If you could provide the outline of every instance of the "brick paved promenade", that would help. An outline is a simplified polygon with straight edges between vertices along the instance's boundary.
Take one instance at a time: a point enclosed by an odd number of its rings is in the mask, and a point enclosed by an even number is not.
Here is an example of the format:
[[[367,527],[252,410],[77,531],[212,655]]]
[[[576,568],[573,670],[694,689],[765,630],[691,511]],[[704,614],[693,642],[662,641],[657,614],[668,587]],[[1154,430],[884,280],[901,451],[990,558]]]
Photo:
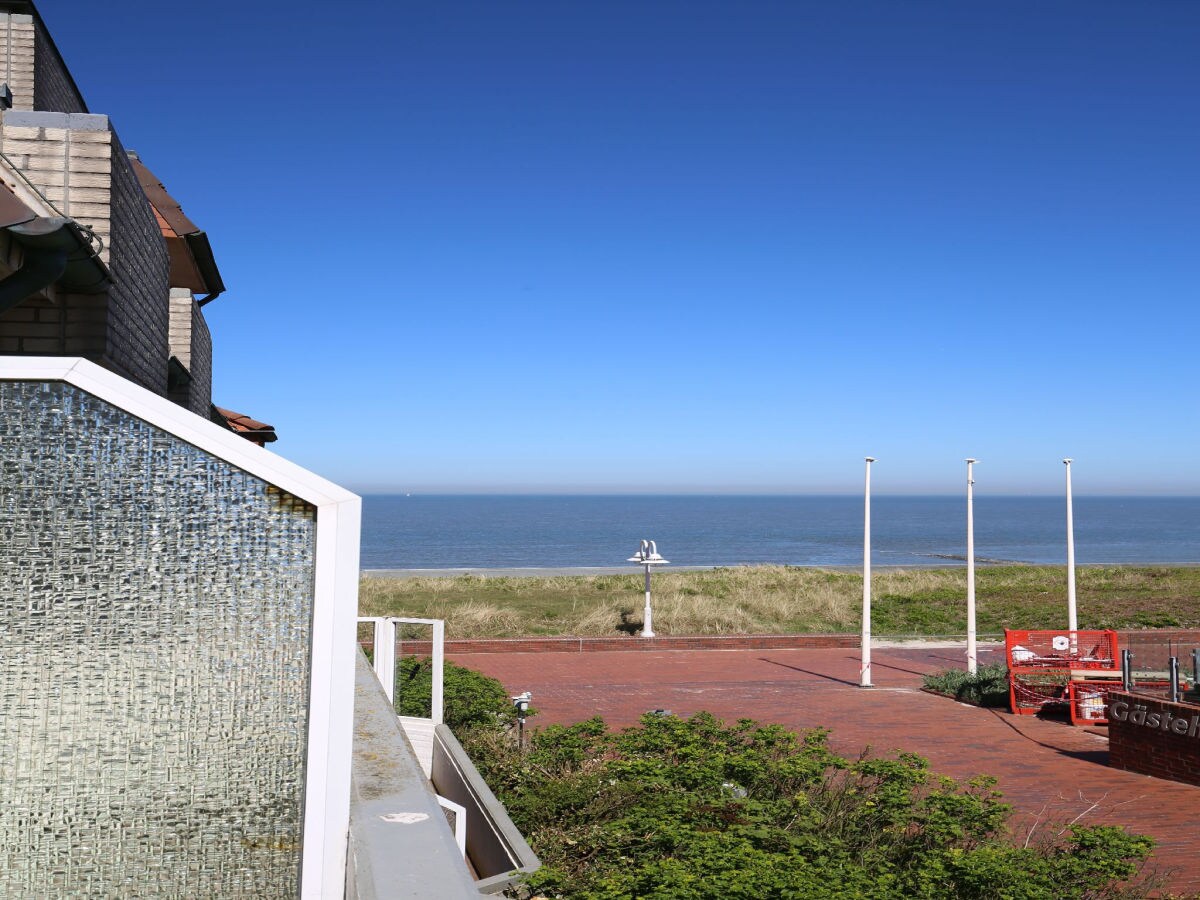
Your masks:
[[[1159,844],[1152,862],[1162,871],[1170,871],[1173,891],[1200,894],[1200,858],[1196,829],[1200,813],[1200,788],[1107,768],[1107,742],[1103,728],[1074,728],[1062,722],[969,707],[919,691],[922,673],[963,664],[962,647],[943,649],[876,649],[873,654],[873,689],[857,688],[860,661],[857,649],[755,650],[636,652],[553,652],[453,655],[454,661],[500,679],[512,693],[531,689],[539,714],[533,724],[570,723],[601,714],[611,725],[632,725],[644,711],[662,708],[684,717],[704,709],[726,720],[749,717],[801,729],[819,726],[831,728],[831,747],[852,756],[869,744],[879,754],[899,747],[928,757],[934,770],[962,779],[982,772],[996,776],[1005,798],[1017,808],[1011,823],[1018,834],[1037,833],[1075,819],[1087,824],[1120,824],[1154,837]]]

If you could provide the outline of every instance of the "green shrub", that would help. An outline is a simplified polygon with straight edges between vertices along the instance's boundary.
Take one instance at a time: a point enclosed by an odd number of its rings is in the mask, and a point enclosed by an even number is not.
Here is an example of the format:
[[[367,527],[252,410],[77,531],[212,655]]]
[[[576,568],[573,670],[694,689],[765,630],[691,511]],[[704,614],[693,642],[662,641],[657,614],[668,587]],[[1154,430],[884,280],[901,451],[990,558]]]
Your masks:
[[[688,719],[648,713],[639,726],[614,733],[598,717],[572,726],[550,726],[533,734],[522,752],[508,729],[514,714],[504,687],[496,680],[448,662],[445,677],[447,718],[482,774],[545,864],[518,891],[571,900],[654,898],[658,900],[850,898],[872,900],[986,898],[1088,900],[1145,897],[1155,885],[1137,876],[1152,847],[1152,840],[1111,827],[1064,827],[1057,838],[1030,846],[1013,841],[1006,827],[1010,810],[988,777],[962,783],[933,774],[922,757],[901,752],[894,758],[843,758],[829,749],[824,729],[798,735],[783,727],[744,720],[728,726],[705,712]],[[428,715],[430,660],[403,659],[400,666],[398,698],[402,714]],[[981,685],[1003,683],[1004,666],[990,666],[974,679]]]
[[[797,735],[782,727],[743,720],[730,727],[703,712],[689,719],[649,714],[638,727],[612,733],[600,719],[537,731],[523,754],[498,730],[477,729],[469,735],[467,751],[544,863],[525,888],[541,896],[585,900],[643,898],[674,900],[789,898],[1060,898],[1064,900],[1146,896],[1145,884],[1128,884],[1151,850],[1151,840],[1113,828],[1065,828],[1055,843],[1020,846],[1005,832],[1009,810],[986,777],[962,783],[934,775],[918,755],[848,760],[830,751],[824,730]]]
[[[448,661],[444,665],[443,685],[444,699],[444,721],[458,736],[460,731],[479,726],[495,726],[506,727],[515,721],[515,712],[510,699],[502,684],[495,679]],[[430,658],[404,657],[398,662],[395,694],[397,711],[400,715],[426,717],[431,716],[432,662]]]
[[[923,685],[927,690],[953,697],[962,702],[988,707],[1002,707],[1008,705],[1009,695],[1006,666],[1003,662],[979,667],[974,675],[960,669],[944,670],[923,676]]]

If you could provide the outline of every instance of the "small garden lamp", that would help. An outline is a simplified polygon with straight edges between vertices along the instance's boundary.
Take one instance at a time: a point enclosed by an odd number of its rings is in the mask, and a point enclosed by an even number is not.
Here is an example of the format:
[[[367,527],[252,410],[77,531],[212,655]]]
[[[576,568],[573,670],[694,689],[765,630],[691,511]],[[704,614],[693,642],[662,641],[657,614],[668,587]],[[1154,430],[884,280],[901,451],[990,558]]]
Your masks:
[[[532,694],[529,690],[511,698],[512,703],[517,717],[518,727],[518,747],[523,753],[524,747],[524,734],[525,724],[532,698]]]
[[[641,636],[645,638],[655,637],[652,625],[651,590],[651,566],[668,565],[669,561],[661,557],[657,550],[655,542],[651,540],[642,540],[640,548],[626,561],[644,566],[645,576],[645,595],[644,622]]]

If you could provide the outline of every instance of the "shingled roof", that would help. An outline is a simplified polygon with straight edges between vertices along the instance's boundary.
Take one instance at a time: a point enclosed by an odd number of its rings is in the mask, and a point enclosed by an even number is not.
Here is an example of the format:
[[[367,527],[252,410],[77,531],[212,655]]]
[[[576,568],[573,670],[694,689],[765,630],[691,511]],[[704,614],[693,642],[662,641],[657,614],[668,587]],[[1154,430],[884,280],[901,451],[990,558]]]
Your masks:
[[[136,154],[131,152],[129,156],[134,171],[153,209],[161,231],[167,243],[170,262],[170,286],[192,290],[194,293],[208,295],[199,300],[202,306],[226,290],[215,261],[207,235],[184,214],[181,205],[171,196],[158,178],[144,165]]]
[[[277,440],[277,435],[273,426],[258,421],[244,414],[214,406],[214,410],[223,418],[231,430],[261,446]]]

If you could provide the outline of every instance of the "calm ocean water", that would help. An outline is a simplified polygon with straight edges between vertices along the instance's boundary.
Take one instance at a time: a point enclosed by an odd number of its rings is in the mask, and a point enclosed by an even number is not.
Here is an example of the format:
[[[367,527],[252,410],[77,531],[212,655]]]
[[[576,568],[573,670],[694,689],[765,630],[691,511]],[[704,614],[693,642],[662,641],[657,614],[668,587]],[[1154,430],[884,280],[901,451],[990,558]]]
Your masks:
[[[364,501],[362,568],[589,567],[623,565],[643,538],[654,539],[665,558],[679,565],[730,565],[760,563],[825,566],[859,566],[862,562],[862,497],[855,496],[367,496]],[[1074,503],[1077,563],[1200,563],[1200,498],[1076,497]],[[875,497],[872,501],[873,562],[877,565],[928,565],[961,563],[965,555],[965,501],[962,497]],[[1065,563],[1065,499],[1053,497],[975,497],[976,559],[1055,564]]]

